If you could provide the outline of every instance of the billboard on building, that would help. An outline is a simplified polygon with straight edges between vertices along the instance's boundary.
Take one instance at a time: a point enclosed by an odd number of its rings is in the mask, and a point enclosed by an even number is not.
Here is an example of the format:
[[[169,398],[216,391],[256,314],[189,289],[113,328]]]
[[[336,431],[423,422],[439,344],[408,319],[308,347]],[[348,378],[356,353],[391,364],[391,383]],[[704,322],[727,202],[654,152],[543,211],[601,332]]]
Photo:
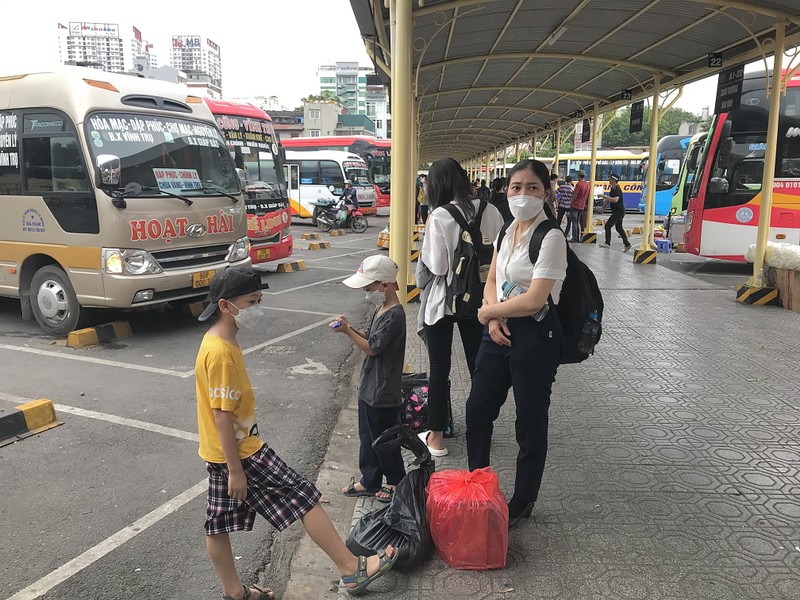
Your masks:
[[[190,36],[172,35],[172,48],[201,48],[201,38],[198,36]]]
[[[69,26],[70,36],[96,37],[119,38],[119,28],[118,24],[104,23],[78,22],[70,22]]]
[[[220,54],[220,47],[215,43],[211,40],[207,38],[207,45],[211,48],[217,53],[215,54]]]

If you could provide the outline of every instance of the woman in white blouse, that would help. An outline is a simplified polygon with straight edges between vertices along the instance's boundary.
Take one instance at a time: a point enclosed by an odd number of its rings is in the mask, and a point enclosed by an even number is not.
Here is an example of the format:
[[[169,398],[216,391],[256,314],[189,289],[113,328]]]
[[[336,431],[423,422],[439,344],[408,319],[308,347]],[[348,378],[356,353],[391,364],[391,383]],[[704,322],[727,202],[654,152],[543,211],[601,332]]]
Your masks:
[[[566,241],[562,232],[555,228],[545,234],[535,265],[531,263],[529,251],[531,238],[537,227],[553,215],[544,205],[550,185],[549,173],[544,164],[534,160],[526,160],[515,165],[508,175],[508,202],[514,218],[496,249],[484,291],[484,303],[479,312],[479,320],[487,326],[481,345],[467,405],[467,440],[469,469],[489,466],[493,424],[507,398],[509,389],[513,388],[516,407],[516,437],[519,447],[514,493],[509,503],[509,526],[513,527],[530,515],[539,492],[547,451],[548,414],[552,384],[556,374],[563,335],[556,308],[567,269]]]
[[[456,318],[446,304],[446,284],[453,278],[450,272],[455,250],[461,235],[461,228],[444,206],[451,203],[462,213],[467,222],[472,223],[479,211],[481,201],[475,197],[466,171],[453,158],[444,158],[432,163],[428,175],[428,198],[431,206],[418,268],[417,283],[422,289],[419,322],[420,335],[425,338],[429,357],[429,385],[427,426],[429,430],[421,433],[420,437],[427,445],[432,455],[438,457],[448,455],[443,443],[443,435],[448,419],[448,380],[451,368],[452,342],[454,326],[458,326],[470,374],[474,371],[476,357],[483,333],[483,327],[477,318]],[[498,209],[487,203],[482,213],[479,227],[487,245],[496,238],[503,224],[503,219]]]

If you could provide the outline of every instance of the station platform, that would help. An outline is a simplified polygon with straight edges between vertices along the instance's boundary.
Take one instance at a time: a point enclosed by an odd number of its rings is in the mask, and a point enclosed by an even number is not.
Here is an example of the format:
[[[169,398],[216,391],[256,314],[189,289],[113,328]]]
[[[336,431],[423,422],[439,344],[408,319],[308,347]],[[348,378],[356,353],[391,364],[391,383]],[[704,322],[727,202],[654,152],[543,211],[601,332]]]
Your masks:
[[[732,291],[656,265],[636,266],[618,243],[609,250],[578,244],[572,247],[593,270],[605,297],[604,333],[595,355],[580,365],[560,366],[552,397],[548,459],[540,495],[532,517],[510,533],[507,567],[489,572],[452,571],[437,555],[413,572],[395,572],[373,586],[382,598],[426,600],[473,598],[592,599],[615,600],[797,598],[800,567],[800,420],[796,353],[800,316],[781,309],[737,305]],[[466,469],[464,405],[469,389],[469,376],[456,331],[452,378],[452,402],[457,437],[445,441],[451,455],[437,461],[437,469]],[[492,462],[507,496],[511,493],[517,448],[513,428],[513,398],[509,398],[495,427]],[[408,360],[417,370],[427,370],[427,356],[416,331],[416,305],[410,305],[408,317]],[[354,518],[376,506],[371,498],[358,501]]]

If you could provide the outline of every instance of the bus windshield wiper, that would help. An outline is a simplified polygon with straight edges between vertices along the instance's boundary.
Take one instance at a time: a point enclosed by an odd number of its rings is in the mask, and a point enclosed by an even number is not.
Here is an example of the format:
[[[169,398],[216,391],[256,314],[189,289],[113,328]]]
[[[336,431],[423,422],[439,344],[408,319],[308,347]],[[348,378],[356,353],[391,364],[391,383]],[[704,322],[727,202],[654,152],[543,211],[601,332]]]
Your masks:
[[[179,199],[183,201],[190,206],[194,203],[192,200],[183,196],[154,187],[143,186],[137,182],[130,182],[123,189],[115,190],[112,194],[113,198],[112,203],[119,208],[126,208],[127,204],[124,198],[140,196],[142,192],[155,192]]]
[[[230,199],[235,203],[240,199],[236,196],[225,191],[225,189],[219,186],[212,184],[213,185],[208,185],[197,188],[184,188],[179,191],[186,192],[194,192],[198,191],[203,192],[213,192],[225,196]]]

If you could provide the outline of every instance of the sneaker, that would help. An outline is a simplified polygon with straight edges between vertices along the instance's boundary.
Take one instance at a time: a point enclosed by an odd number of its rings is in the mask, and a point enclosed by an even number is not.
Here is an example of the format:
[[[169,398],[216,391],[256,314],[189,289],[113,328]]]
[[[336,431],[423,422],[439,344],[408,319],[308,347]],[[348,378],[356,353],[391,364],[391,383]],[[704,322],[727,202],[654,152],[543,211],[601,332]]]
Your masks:
[[[610,245],[606,243],[602,243],[598,244],[599,247],[608,249],[609,247],[610,249]]]
[[[632,248],[632,245],[630,244],[626,246],[625,246],[623,251],[624,253],[628,253]]]

